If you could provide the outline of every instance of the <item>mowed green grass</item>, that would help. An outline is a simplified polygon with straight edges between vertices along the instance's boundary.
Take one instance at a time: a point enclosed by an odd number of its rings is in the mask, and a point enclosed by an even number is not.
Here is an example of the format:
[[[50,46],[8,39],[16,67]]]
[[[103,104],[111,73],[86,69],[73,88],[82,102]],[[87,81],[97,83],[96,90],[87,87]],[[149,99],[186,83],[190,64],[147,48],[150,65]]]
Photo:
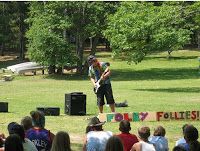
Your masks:
[[[103,61],[109,61],[111,65],[110,67],[112,72],[112,83],[113,91],[116,102],[122,102],[127,99],[129,107],[123,108],[116,108],[116,112],[131,112],[154,111],[177,111],[196,110],[200,111],[200,75],[198,58],[200,55],[200,51],[194,50],[180,50],[172,53],[172,58],[166,59],[167,53],[160,53],[149,55],[141,63],[129,65],[124,61],[118,59],[112,60],[110,52],[98,52],[97,57]],[[35,110],[38,107],[60,107],[61,111],[60,116],[46,116],[46,128],[51,130],[54,133],[63,130],[69,132],[72,143],[72,149],[79,151],[81,149],[85,132],[85,128],[87,124],[87,119],[98,114],[98,109],[96,105],[96,98],[92,90],[92,86],[87,75],[78,75],[70,74],[59,76],[52,76],[39,74],[35,76],[15,76],[14,80],[10,82],[0,82],[0,101],[4,101],[9,103],[9,113],[0,113],[0,131],[8,135],[7,128],[8,123],[13,121],[20,122],[21,118],[29,114],[31,110]],[[150,126],[152,134],[156,126],[161,125],[165,127],[166,131],[166,136],[169,141],[170,150],[172,149],[177,139],[182,136],[181,128],[183,124],[188,123],[192,124],[200,130],[200,126],[199,121],[161,121],[157,122],[131,122],[132,129],[131,132],[137,134],[137,129],[143,125]],[[70,116],[64,114],[64,110],[65,94],[72,92],[82,92],[87,95],[87,116]],[[116,134],[119,133],[118,127],[119,123],[106,123],[103,129],[112,131]],[[0,62],[0,68],[6,67],[16,61],[9,61],[7,62]],[[105,106],[104,109],[105,112],[110,112],[109,107]],[[0,77],[4,74],[1,70]]]

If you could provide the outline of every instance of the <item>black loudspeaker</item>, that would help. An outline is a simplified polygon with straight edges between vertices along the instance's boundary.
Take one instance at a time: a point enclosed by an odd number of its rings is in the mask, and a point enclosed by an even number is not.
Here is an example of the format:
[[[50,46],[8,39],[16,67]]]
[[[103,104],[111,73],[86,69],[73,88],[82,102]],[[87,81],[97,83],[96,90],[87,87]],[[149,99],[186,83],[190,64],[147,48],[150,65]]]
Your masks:
[[[37,107],[36,109],[39,111],[43,112],[45,116],[59,116],[60,114],[60,108],[56,107]]]
[[[8,112],[8,102],[0,102],[0,112]]]
[[[72,92],[74,93],[65,94],[65,114],[74,115],[86,115],[86,95],[81,92]]]

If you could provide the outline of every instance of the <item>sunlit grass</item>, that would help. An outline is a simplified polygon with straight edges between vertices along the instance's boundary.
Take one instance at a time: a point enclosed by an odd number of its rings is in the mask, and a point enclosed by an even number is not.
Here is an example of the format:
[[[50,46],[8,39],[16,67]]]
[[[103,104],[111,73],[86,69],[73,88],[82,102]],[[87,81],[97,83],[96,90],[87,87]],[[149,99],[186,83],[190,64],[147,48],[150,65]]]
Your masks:
[[[167,58],[167,53],[160,53],[147,56],[144,61],[135,66],[135,64],[129,65],[125,62],[118,59],[112,60],[110,52],[98,52],[97,56],[100,60],[111,62],[112,82],[113,91],[116,102],[121,102],[127,99],[129,107],[125,108],[117,108],[116,112],[129,112],[152,111],[171,111],[200,110],[200,79],[198,58],[200,55],[199,51],[184,50],[182,51],[173,52],[170,59]],[[79,151],[82,145],[86,126],[87,124],[87,118],[98,114],[98,110],[96,106],[96,99],[92,90],[92,86],[86,74],[83,76],[70,75],[54,76],[42,75],[41,74],[34,76],[15,76],[14,80],[10,82],[0,82],[0,100],[9,103],[9,113],[0,113],[0,132],[7,134],[7,126],[9,122],[14,121],[19,122],[23,116],[29,115],[29,112],[36,109],[36,107],[59,107],[61,111],[61,116],[46,116],[46,128],[55,133],[61,130],[68,131],[71,136],[72,144],[72,149]],[[167,132],[166,136],[169,140],[170,150],[174,146],[175,142],[181,135],[181,128],[183,124],[188,123],[194,124],[200,131],[199,121],[162,121],[158,122],[131,122],[132,132],[137,134],[137,129],[142,125],[149,125],[152,131],[157,125],[161,125],[165,127]],[[64,109],[65,93],[82,92],[87,95],[87,116],[69,116],[64,114]],[[114,133],[118,133],[118,123],[106,123],[103,129],[113,131]],[[0,67],[6,67],[6,64],[10,65],[10,62],[4,63],[0,63]],[[110,112],[109,107],[105,106],[104,109],[105,112]],[[0,76],[4,74],[1,71]]]

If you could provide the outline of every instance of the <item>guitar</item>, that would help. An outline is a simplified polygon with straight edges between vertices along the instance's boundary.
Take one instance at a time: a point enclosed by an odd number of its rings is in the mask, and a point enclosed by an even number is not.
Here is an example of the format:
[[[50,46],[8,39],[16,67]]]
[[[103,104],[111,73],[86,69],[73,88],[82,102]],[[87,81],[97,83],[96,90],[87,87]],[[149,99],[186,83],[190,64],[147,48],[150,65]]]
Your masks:
[[[100,78],[95,84],[94,88],[94,92],[96,95],[98,91],[101,86],[103,81],[103,77],[109,70],[107,67],[106,69],[102,74]]]

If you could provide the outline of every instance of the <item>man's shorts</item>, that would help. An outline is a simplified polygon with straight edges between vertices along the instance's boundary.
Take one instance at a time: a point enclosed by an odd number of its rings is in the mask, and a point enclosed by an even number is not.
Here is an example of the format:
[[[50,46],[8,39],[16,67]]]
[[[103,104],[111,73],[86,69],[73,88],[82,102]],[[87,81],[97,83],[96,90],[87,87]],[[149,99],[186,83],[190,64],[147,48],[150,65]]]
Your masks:
[[[113,96],[113,94],[111,84],[102,84],[97,93],[97,105],[99,106],[103,106],[105,104],[104,97],[105,96],[107,103],[108,104],[114,104],[115,102]]]

